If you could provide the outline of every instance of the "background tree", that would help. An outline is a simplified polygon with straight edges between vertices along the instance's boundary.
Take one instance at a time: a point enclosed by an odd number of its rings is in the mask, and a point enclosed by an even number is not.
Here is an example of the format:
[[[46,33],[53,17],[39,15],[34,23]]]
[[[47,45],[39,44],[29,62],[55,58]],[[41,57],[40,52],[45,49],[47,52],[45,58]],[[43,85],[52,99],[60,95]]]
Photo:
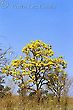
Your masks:
[[[2,73],[1,68],[2,68],[8,64],[8,59],[6,57],[8,53],[9,51],[10,53],[10,48],[9,48],[5,51],[2,50],[4,49],[0,49],[0,97],[2,97],[7,94],[10,89],[10,88],[6,86],[7,87],[4,87],[5,81],[4,82],[5,76],[6,75],[2,75]]]
[[[67,74],[65,70],[65,69],[67,65],[68,64],[64,63],[64,61],[62,57],[58,57],[60,58],[55,59],[55,65],[51,68],[51,72],[50,70],[47,78],[48,80],[48,81],[47,85],[49,90],[51,90],[51,91],[54,95],[55,96],[58,98],[58,102],[60,103],[60,99],[64,92],[66,83],[67,81]]]
[[[31,92],[35,92],[35,94],[39,94],[40,95],[44,89],[44,87],[48,85],[48,89],[52,91],[54,94],[58,96],[59,93],[60,95],[60,91],[61,91],[63,87],[64,88],[65,83],[66,75],[64,71],[65,67],[66,69],[67,64],[63,59],[62,57],[54,58],[54,53],[51,46],[39,40],[35,40],[37,41],[32,41],[31,43],[26,45],[22,50],[22,53],[23,51],[24,55],[20,56],[20,59],[16,59],[11,62],[11,65],[9,65],[2,69],[3,73],[6,73],[8,75],[12,75],[15,81],[20,82],[19,86],[21,90],[25,90],[25,89],[30,91]]]

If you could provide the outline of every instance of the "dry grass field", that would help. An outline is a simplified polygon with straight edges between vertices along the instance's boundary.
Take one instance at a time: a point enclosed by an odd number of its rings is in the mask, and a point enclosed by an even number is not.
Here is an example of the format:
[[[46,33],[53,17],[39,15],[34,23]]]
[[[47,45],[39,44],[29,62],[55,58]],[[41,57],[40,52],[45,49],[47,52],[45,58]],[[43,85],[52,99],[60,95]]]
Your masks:
[[[40,100],[38,103],[37,97],[26,97],[22,98],[24,97],[14,96],[5,96],[4,98],[0,98],[0,110],[73,110],[73,98],[64,98],[66,99],[62,98],[59,106],[58,103],[56,99],[54,98],[48,98],[40,99]]]

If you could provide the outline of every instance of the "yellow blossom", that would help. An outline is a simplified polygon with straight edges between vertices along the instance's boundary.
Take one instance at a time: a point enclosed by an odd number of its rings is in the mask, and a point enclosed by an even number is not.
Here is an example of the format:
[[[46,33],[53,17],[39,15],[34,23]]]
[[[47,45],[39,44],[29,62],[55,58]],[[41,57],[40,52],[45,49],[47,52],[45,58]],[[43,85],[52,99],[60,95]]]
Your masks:
[[[2,73],[6,73],[6,69],[4,68],[2,68]]]

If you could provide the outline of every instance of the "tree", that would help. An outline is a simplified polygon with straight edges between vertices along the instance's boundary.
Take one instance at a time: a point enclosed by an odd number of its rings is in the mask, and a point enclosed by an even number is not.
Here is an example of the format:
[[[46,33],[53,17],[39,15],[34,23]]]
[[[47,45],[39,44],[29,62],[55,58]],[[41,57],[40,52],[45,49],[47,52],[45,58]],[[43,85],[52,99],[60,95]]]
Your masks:
[[[2,51],[4,50],[0,49],[0,97],[2,97],[7,94],[7,93],[10,89],[10,88],[6,86],[5,88],[3,84],[6,82],[4,81],[5,75],[2,75],[2,73],[1,68],[2,68],[8,64],[8,60],[7,60],[6,56],[10,49],[9,47],[6,51]]]
[[[24,47],[23,47],[22,51],[24,55],[20,56],[20,58],[18,59],[13,60],[11,63],[11,65],[7,65],[6,67],[2,69],[2,72],[7,74],[8,75],[12,75],[14,79],[15,80],[21,83],[19,85],[22,91],[22,89],[30,90],[28,91],[32,92],[35,92],[35,94],[41,94],[42,90],[44,90],[44,87],[45,85],[49,87],[47,88],[52,91],[54,94],[58,96],[58,95],[62,89],[63,88],[64,88],[66,76],[66,74],[64,70],[66,68],[67,64],[63,58],[62,57],[54,58],[54,53],[52,49],[51,45],[46,44],[43,42],[39,40],[35,40],[37,41],[33,41],[29,44],[28,44]]]
[[[58,98],[58,102],[60,103],[60,99],[64,92],[67,79],[67,74],[65,70],[63,69],[66,67],[63,67],[67,65],[65,65],[61,64],[63,65],[59,64],[60,63],[56,61],[56,68],[54,67],[52,68],[50,73],[49,73],[47,78],[48,82],[48,84],[47,85],[49,90],[51,90],[51,91],[54,95],[55,96]],[[59,57],[58,61],[59,59],[62,60],[62,58],[60,59]],[[57,65],[58,65],[58,66],[57,67]]]

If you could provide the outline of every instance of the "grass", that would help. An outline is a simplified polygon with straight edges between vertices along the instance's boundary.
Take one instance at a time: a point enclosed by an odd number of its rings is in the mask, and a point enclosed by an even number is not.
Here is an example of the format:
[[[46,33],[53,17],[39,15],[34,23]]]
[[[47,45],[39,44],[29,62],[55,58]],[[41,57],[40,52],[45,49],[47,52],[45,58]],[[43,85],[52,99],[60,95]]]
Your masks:
[[[71,98],[67,97],[66,100],[63,98],[61,98],[61,101],[59,106],[56,98],[47,98],[41,99],[38,103],[38,98],[36,97],[27,97],[15,96],[9,95],[7,96],[2,97],[4,98],[0,98],[0,110],[73,110],[73,98]],[[67,103],[65,103],[66,101],[67,99]]]

